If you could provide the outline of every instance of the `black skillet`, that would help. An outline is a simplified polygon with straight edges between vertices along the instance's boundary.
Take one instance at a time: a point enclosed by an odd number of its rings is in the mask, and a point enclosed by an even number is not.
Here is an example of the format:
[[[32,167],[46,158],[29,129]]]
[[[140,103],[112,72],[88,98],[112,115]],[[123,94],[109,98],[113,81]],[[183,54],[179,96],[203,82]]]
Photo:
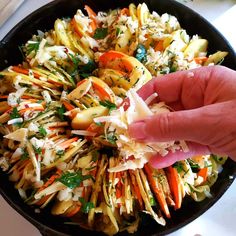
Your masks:
[[[53,28],[53,24],[56,19],[62,17],[70,17],[74,15],[77,9],[83,9],[85,3],[92,7],[95,11],[112,9],[120,7],[127,7],[129,3],[133,2],[135,3],[146,2],[150,10],[154,10],[161,14],[166,12],[176,16],[180,22],[181,26],[191,35],[198,34],[209,41],[209,54],[219,50],[230,52],[223,64],[228,67],[236,70],[236,56],[234,51],[230,46],[225,38],[209,23],[199,15],[190,9],[177,2],[170,0],[131,1],[127,0],[98,0],[94,1],[90,0],[86,1],[78,0],[56,0],[35,11],[13,28],[0,43],[0,70],[8,66],[20,63],[22,59],[18,46],[24,44],[39,29],[43,31]],[[218,180],[212,188],[212,192],[213,198],[207,199],[202,202],[198,203],[186,198],[181,209],[175,212],[173,210],[171,220],[167,220],[167,225],[164,227],[158,225],[150,219],[145,219],[138,231],[135,235],[165,235],[174,231],[184,226],[202,214],[214,204],[224,193],[232,183],[236,173],[236,163],[228,159],[223,171],[220,175]],[[52,216],[47,209],[39,213],[35,213],[34,209],[23,202],[18,193],[14,188],[13,184],[9,182],[7,174],[0,171],[0,192],[7,202],[24,217],[37,227],[43,235],[103,235],[96,232],[87,231],[77,226],[73,226],[65,224],[65,219]],[[233,179],[228,177],[233,175]],[[126,235],[124,233],[119,235]]]

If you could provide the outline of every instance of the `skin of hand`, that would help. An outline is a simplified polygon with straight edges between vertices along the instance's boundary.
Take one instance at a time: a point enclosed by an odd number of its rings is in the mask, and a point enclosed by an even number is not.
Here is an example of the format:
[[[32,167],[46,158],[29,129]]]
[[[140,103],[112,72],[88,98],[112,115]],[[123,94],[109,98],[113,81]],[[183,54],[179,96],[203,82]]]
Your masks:
[[[236,72],[223,66],[208,66],[186,71],[182,71],[158,77],[151,80],[140,89],[138,93],[144,100],[152,94],[157,92],[159,101],[163,101],[175,111],[151,116],[133,123],[129,127],[129,132],[131,137],[142,142],[149,141],[153,142],[158,141],[158,142],[176,140],[183,140],[187,141],[189,152],[178,151],[174,153],[170,153],[163,157],[159,155],[153,156],[150,160],[150,164],[156,168],[163,168],[172,164],[179,160],[189,158],[195,155],[205,155],[211,153],[221,155],[227,155],[231,158],[236,161]]]

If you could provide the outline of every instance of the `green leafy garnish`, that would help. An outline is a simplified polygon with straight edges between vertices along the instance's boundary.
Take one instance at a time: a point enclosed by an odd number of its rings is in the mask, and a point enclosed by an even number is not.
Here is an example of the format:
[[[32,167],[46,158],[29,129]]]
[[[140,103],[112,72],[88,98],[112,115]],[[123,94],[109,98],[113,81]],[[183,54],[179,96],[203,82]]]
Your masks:
[[[10,118],[12,119],[19,118],[21,117],[16,107],[15,106],[10,114]]]
[[[78,71],[79,71],[79,75],[83,78],[87,78],[87,77],[91,76],[92,72],[97,68],[97,66],[95,62],[91,60],[89,60],[89,62],[87,64],[79,66]]]
[[[82,212],[87,214],[93,207],[94,209],[94,204],[91,202],[86,202],[84,198],[80,197],[79,200],[81,202],[82,206],[81,210]]]
[[[37,129],[39,129],[39,132],[42,137],[45,137],[47,134],[47,132],[45,128],[41,126]]]
[[[116,36],[118,36],[119,35],[121,31],[120,28],[116,28]]]
[[[110,142],[110,143],[115,145],[117,140],[117,138],[114,132],[110,133],[107,135],[106,140]]]
[[[139,44],[135,52],[135,55],[136,59],[143,63],[145,63],[147,60],[147,52],[145,47],[141,44]]]
[[[27,149],[22,149],[23,153],[20,158],[22,160],[27,160],[29,157],[29,155],[27,151],[25,150]]]
[[[183,169],[183,164],[181,162],[178,162],[174,163],[173,167],[176,169],[178,173],[185,172],[184,167]]]
[[[190,165],[192,172],[197,173],[199,171],[200,167],[199,165],[192,160],[190,159],[188,159],[188,161]]]
[[[36,41],[31,41],[27,43],[26,46],[26,53],[29,54],[32,52],[37,52],[39,49],[40,42]]]
[[[34,150],[36,154],[41,154],[42,152],[42,148],[33,146]]]
[[[59,117],[63,122],[65,119],[64,113],[66,112],[66,110],[64,106],[63,106],[62,106],[58,108],[57,111]]]
[[[108,28],[97,28],[95,31],[93,38],[96,39],[103,39],[107,36],[108,32]]]
[[[62,183],[68,187],[72,189],[77,187],[80,186],[80,185],[84,180],[92,178],[92,176],[90,175],[82,175],[82,171],[80,170],[76,171],[78,172],[72,172],[74,173],[68,172],[65,173],[57,180]]]
[[[111,111],[116,109],[118,107],[116,105],[108,100],[103,100],[105,101],[100,101],[99,104],[109,109],[109,112],[111,112]]]

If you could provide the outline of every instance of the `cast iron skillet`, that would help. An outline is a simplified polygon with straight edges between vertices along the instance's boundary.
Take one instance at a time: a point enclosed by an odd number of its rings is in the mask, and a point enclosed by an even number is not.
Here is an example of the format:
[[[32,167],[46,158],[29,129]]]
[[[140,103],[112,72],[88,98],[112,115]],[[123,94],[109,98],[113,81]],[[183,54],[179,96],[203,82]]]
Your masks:
[[[44,6],[31,14],[14,27],[0,43],[0,70],[8,66],[21,63],[22,59],[18,46],[24,44],[39,29],[43,31],[51,29],[55,20],[60,17],[73,16],[78,8],[83,9],[85,3],[92,7],[95,11],[112,9],[120,7],[127,7],[129,3],[133,2],[137,4],[140,2],[146,2],[150,10],[154,10],[161,14],[167,12],[177,17],[181,25],[190,35],[194,34],[198,34],[209,40],[209,54],[219,50],[227,51],[230,53],[225,60],[223,65],[236,70],[236,60],[235,53],[226,40],[215,28],[199,15],[188,8],[172,0],[151,0],[147,1],[123,0],[98,0],[94,1],[90,0],[86,1],[78,0],[58,0]],[[236,173],[236,164],[232,161],[228,159],[223,171],[220,175],[218,180],[212,189],[213,198],[207,199],[202,202],[198,203],[186,198],[183,202],[181,209],[176,212],[173,211],[171,220],[167,220],[166,226],[164,227],[158,225],[150,219],[146,219],[140,227],[138,231],[135,235],[164,235],[172,232],[182,227],[192,221],[203,213],[213,205],[224,193],[232,183]],[[73,226],[64,224],[65,220],[59,217],[52,216],[47,209],[39,213],[35,213],[34,209],[23,202],[19,196],[18,192],[14,188],[13,184],[8,181],[8,176],[0,170],[0,192],[7,202],[24,217],[37,227],[43,235],[103,235],[96,232],[87,231],[77,226]],[[233,179],[228,177],[233,175]],[[126,235],[124,233],[119,235]]]

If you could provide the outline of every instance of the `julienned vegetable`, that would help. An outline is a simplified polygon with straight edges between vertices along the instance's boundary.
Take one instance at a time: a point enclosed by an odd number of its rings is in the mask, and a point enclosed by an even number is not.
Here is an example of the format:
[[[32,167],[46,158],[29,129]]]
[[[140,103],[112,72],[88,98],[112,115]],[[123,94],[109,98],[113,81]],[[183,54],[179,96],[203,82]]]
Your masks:
[[[153,104],[154,99],[159,95],[154,94],[144,101],[135,92],[154,76],[179,70],[183,70],[220,63],[228,53],[219,51],[211,55],[207,54],[208,41],[196,35],[191,37],[181,28],[177,19],[167,13],[160,16],[155,12],[151,13],[145,4],[131,5],[127,8],[95,13],[89,6],[85,6],[85,11],[80,10],[70,19],[57,19],[52,30],[32,36],[21,48],[25,60],[19,65],[11,66],[0,72],[0,131],[1,135],[0,146],[0,167],[9,173],[9,177],[25,202],[38,208],[52,207],[50,212],[76,221],[78,225],[112,235],[125,230],[131,233],[136,231],[141,220],[140,212],[150,215],[158,224],[165,225],[165,218],[171,218],[172,209],[180,209],[187,194],[196,201],[201,201],[210,196],[210,188],[218,178],[218,173],[227,158],[213,155],[195,156],[175,164],[165,169],[155,170],[148,163],[149,157],[157,152],[164,156],[170,151],[178,149],[187,150],[185,141],[177,141],[157,143],[139,143],[129,138],[127,127],[133,121],[154,114],[171,111],[162,102]]]

